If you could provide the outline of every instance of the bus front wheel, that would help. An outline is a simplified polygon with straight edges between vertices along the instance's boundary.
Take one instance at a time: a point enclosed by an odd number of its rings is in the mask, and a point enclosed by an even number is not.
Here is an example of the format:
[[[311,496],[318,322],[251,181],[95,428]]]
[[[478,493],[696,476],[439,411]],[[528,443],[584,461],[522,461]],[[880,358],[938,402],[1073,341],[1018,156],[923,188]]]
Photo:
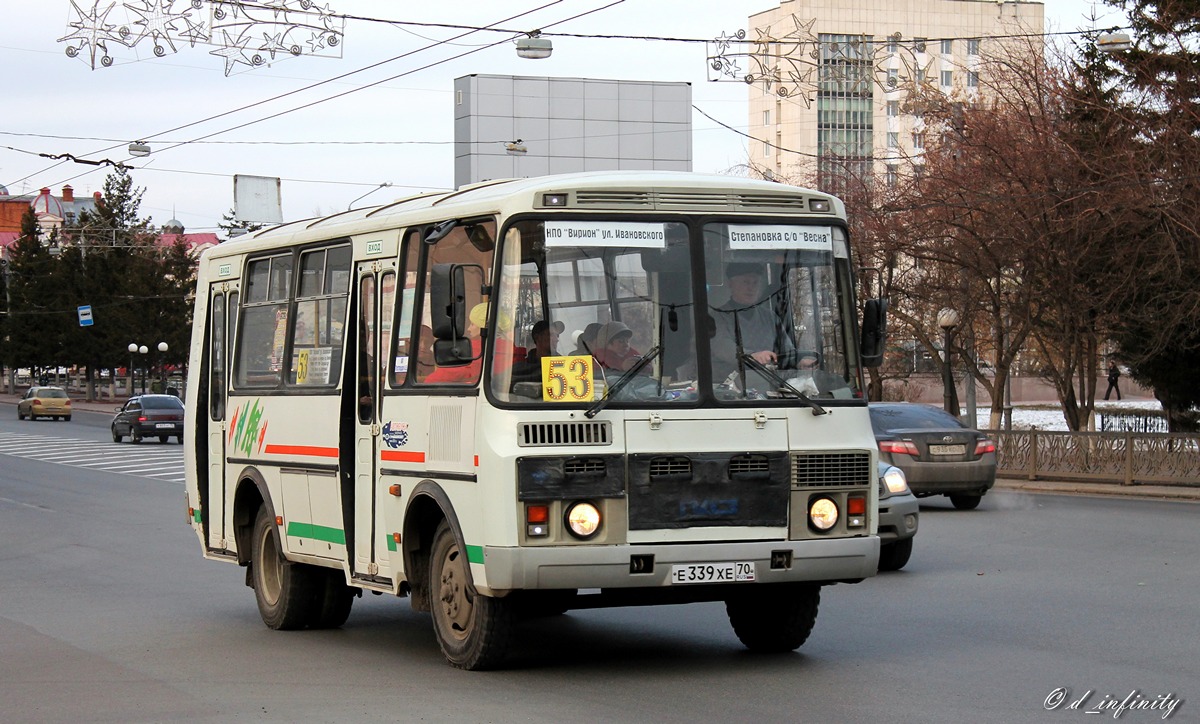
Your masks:
[[[759,587],[748,587],[725,600],[727,613],[735,633],[744,646],[754,652],[779,653],[795,650],[806,641],[815,624],[820,600],[820,586],[809,584],[785,585],[778,584]]]
[[[283,558],[278,528],[265,505],[259,509],[253,532],[252,559],[251,563],[253,587],[262,620],[270,629],[287,630],[306,628],[313,622],[320,611],[323,590],[316,575],[319,571],[306,565],[290,563]]]
[[[430,586],[433,624],[440,648],[451,665],[468,670],[482,670],[494,667],[503,659],[515,624],[515,617],[512,603],[504,599],[480,595],[472,591],[469,578],[469,565],[466,554],[460,547],[447,521],[441,521],[433,538],[430,559]]]

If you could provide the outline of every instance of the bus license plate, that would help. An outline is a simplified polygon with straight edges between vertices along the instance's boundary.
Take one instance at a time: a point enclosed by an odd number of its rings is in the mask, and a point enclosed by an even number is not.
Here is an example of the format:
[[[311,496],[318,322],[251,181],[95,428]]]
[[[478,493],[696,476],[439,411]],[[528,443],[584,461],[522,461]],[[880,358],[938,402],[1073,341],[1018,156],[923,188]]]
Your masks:
[[[962,455],[966,453],[965,446],[960,444],[958,445],[930,445],[929,450],[930,454],[937,455]]]
[[[723,562],[721,563],[706,563],[673,565],[671,573],[671,584],[677,584],[743,582],[755,581],[755,564],[751,562]]]

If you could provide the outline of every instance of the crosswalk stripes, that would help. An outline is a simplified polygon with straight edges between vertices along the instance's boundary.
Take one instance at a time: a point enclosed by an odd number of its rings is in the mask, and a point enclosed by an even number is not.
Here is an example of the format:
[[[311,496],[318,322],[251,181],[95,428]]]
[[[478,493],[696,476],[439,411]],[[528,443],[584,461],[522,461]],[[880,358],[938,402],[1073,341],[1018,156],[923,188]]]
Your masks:
[[[184,484],[184,467],[182,445],[145,442],[137,445],[95,441],[69,437],[0,432],[0,455],[14,456],[74,467],[150,478],[178,484]]]

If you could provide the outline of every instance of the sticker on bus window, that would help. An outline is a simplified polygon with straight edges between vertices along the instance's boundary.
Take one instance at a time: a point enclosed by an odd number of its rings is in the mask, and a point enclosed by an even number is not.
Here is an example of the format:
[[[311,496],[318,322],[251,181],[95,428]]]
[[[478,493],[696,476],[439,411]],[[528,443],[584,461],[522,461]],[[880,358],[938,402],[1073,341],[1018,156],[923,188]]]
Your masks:
[[[593,381],[594,360],[589,354],[580,356],[559,356],[542,358],[542,386],[543,400],[549,402],[561,402],[568,403],[589,402],[595,399],[596,390]]]
[[[332,365],[332,347],[319,347],[297,350],[293,356],[293,368],[296,373],[296,384],[301,385],[324,385],[329,384]]]
[[[577,221],[545,221],[544,226],[545,247],[579,246],[592,247],[613,247],[666,248],[666,223],[615,222],[579,220]]]
[[[833,243],[832,226],[736,225],[732,224],[728,226],[729,248],[733,250],[792,249],[822,251],[831,252]]]

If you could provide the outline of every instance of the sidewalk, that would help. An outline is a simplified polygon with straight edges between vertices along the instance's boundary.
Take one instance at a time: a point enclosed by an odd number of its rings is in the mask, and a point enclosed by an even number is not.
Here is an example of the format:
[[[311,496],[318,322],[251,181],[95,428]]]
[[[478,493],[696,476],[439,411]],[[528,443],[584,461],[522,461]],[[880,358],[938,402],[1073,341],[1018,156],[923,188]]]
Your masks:
[[[1064,495],[1084,495],[1200,502],[1200,487],[1186,486],[1136,485],[1128,486],[1117,484],[1043,480],[1006,479],[997,479],[995,489],[1016,492]],[[77,395],[72,395],[73,410],[110,414],[123,403],[123,399],[85,402]],[[20,396],[0,393],[0,403],[15,406]]]

